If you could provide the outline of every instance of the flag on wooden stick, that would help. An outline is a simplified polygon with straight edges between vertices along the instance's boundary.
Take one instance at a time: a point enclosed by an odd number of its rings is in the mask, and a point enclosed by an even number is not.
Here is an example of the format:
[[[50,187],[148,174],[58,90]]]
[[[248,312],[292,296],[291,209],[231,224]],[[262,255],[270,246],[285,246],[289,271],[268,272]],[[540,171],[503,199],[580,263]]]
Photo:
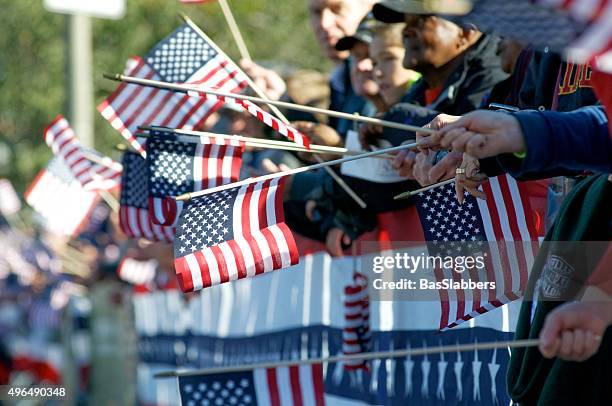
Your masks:
[[[175,265],[179,284],[185,293],[291,266],[298,263],[299,255],[293,235],[285,223],[282,205],[284,178],[276,178],[201,196],[186,202],[180,218],[174,245]]]

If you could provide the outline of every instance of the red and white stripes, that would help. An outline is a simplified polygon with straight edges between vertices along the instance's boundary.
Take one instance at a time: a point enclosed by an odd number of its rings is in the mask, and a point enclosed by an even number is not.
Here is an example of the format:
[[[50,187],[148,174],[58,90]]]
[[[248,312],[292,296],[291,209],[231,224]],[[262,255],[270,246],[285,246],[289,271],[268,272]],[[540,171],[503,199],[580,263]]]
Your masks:
[[[233,239],[203,249],[175,259],[175,267],[180,286],[184,292],[194,291],[238,279],[250,277],[297,264],[299,260],[299,255],[293,236],[284,221],[282,201],[284,178],[276,178],[241,187],[233,203],[232,214],[232,225]]]
[[[342,333],[342,350],[345,355],[359,354],[369,351],[370,341],[371,337],[369,323],[369,299],[367,289],[367,279],[364,274],[356,273],[352,284],[346,286],[344,290],[345,294],[344,304],[345,314],[345,326]],[[345,369],[350,370],[367,369],[367,363],[363,360],[348,360],[343,361]]]
[[[474,289],[440,290],[442,313],[440,324],[441,330],[453,327],[488,311],[515,300],[521,296],[527,284],[528,272],[532,266],[538,249],[538,237],[534,226],[527,192],[522,184],[507,175],[490,178],[481,188],[487,196],[487,200],[477,199],[487,239],[489,243],[485,258],[486,275],[482,275],[482,270],[472,269],[466,277],[475,282],[496,282],[496,289],[485,291]],[[452,270],[444,270],[436,269],[437,280],[450,278],[459,282],[463,277]]]
[[[87,154],[78,140],[68,122],[63,116],[59,115],[48,125],[44,132],[44,137],[47,144],[52,150],[54,154],[62,158],[70,168],[74,176],[81,184],[85,188],[89,190],[108,190],[118,186],[121,178],[122,168],[120,164],[107,157],[99,157],[100,163],[94,163],[91,158],[87,157]]]
[[[253,375],[257,404],[261,405],[280,406],[291,406],[295,405],[314,406],[323,406],[325,403],[322,364],[313,364],[311,365],[298,365],[285,367],[269,368],[264,369],[262,368],[253,370]]]

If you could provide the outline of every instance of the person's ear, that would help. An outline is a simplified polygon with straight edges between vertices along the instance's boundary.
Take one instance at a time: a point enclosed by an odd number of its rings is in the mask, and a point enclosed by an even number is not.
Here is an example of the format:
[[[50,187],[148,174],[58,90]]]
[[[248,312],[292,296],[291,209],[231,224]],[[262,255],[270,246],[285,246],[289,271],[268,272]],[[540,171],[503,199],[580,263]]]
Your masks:
[[[471,45],[479,35],[480,33],[475,25],[470,23],[466,23],[459,27],[461,31],[459,36],[458,45],[459,48],[465,48]]]

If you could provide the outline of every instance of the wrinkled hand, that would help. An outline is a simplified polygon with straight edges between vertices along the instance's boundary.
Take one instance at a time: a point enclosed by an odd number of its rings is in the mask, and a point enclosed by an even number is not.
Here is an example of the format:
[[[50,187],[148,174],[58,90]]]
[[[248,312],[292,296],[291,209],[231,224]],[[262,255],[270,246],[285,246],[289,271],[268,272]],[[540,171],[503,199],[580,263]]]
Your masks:
[[[466,169],[464,174],[457,173],[455,177],[455,185],[456,197],[459,203],[463,204],[465,194],[463,193],[466,191],[477,198],[486,199],[486,194],[478,189],[481,184],[487,180],[487,176],[485,174],[479,173],[479,161],[467,154],[463,154],[463,160],[459,168]]]
[[[392,163],[392,167],[398,171],[399,175],[406,178],[411,180],[415,180],[413,170],[417,155],[414,151],[410,150],[402,150],[397,153]]]
[[[462,154],[454,152],[450,152],[437,163],[434,166],[434,162],[437,152],[430,150],[420,151],[416,156],[413,171],[414,177],[420,185],[425,186],[439,182],[442,180],[449,179],[455,176],[455,171],[462,161]]]
[[[583,361],[593,356],[598,350],[605,330],[610,321],[610,302],[603,303],[599,302],[571,302],[560,306],[547,315],[540,337],[541,342],[539,348],[544,357],[549,358],[557,357],[569,361]]]
[[[422,127],[434,130],[439,130],[449,124],[459,120],[462,116],[455,116],[444,114],[438,114],[432,121]],[[428,149],[437,150],[441,149],[439,144],[430,144],[431,137],[429,136],[432,134],[421,132],[416,132],[417,141],[419,144],[418,148],[423,150]]]
[[[445,125],[438,131],[422,141],[422,148],[440,148],[451,149],[457,152],[464,152],[476,158],[484,158],[506,153],[519,153],[524,152],[525,148],[524,136],[520,125],[517,119],[509,114],[483,110],[479,110],[467,114],[455,121]]]
[[[349,236],[343,232],[340,228],[331,228],[328,232],[326,239],[326,246],[327,250],[332,256],[339,257],[343,256],[343,243],[346,247],[351,244],[351,240]]]
[[[284,80],[274,71],[263,67],[250,60],[242,59],[239,64],[244,71],[253,81],[266,95],[269,100],[279,100],[286,91],[286,85]]]
[[[383,127],[375,124],[364,123],[360,126],[359,131],[359,140],[362,147],[366,151],[371,149],[370,146],[379,146],[378,140],[382,136],[383,132]]]

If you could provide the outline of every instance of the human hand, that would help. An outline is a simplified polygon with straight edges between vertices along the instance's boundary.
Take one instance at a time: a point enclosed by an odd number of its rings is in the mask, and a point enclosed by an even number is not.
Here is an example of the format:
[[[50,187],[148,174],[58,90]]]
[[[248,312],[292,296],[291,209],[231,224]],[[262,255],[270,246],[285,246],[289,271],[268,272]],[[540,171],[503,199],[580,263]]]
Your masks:
[[[239,63],[244,72],[251,78],[257,87],[261,89],[270,100],[279,100],[285,92],[287,88],[284,80],[277,73],[270,69],[267,69],[250,60],[245,59],[241,59]]]
[[[484,158],[506,153],[519,153],[525,150],[524,136],[520,125],[517,119],[509,114],[483,110],[479,110],[467,114],[452,122],[445,124],[440,130],[421,141],[423,148],[444,148],[459,152],[465,152],[477,159]]]
[[[463,193],[466,191],[477,198],[486,199],[486,194],[477,188],[488,178],[485,174],[479,173],[479,161],[467,154],[463,154],[463,160],[460,166],[456,169],[455,184],[456,197],[459,203],[463,204],[465,194]]]
[[[604,303],[598,302],[572,302],[561,305],[548,314],[540,334],[540,341],[539,349],[545,358],[557,357],[569,361],[583,361],[591,357],[598,351],[605,329],[612,321],[610,316],[612,304],[608,301]]]
[[[339,257],[343,256],[343,245],[348,247],[351,243],[351,238],[345,233],[341,229],[333,227],[328,231],[326,239],[326,243],[327,251],[333,256]]]
[[[379,146],[378,139],[383,135],[383,127],[379,125],[367,123],[363,123],[359,128],[359,140],[361,145],[364,150],[370,150],[372,146]]]
[[[413,175],[417,182],[423,186],[427,186],[455,176],[456,169],[462,161],[462,154],[454,152],[449,153],[438,162],[434,164],[437,152],[430,150],[426,150],[418,153],[415,158],[415,163],[413,169]]]
[[[444,114],[438,114],[432,121],[422,127],[434,130],[439,130],[449,124],[459,120],[462,116],[455,116]],[[441,149],[439,143],[434,143],[432,137],[430,137],[431,134],[423,132],[416,132],[416,139],[419,144],[418,148],[423,150],[426,149],[438,150]]]

